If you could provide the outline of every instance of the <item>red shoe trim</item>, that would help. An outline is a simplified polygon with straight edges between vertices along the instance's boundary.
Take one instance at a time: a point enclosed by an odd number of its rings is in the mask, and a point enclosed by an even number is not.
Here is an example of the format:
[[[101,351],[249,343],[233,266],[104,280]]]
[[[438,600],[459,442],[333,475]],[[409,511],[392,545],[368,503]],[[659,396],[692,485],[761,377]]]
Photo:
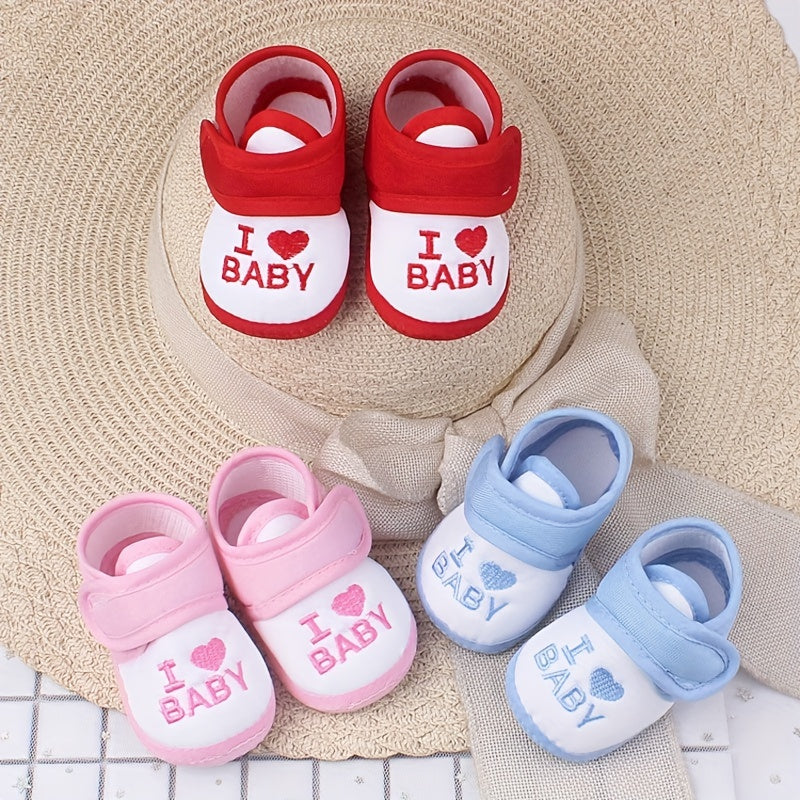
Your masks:
[[[413,75],[403,81],[395,87],[394,93],[397,94],[408,91],[421,92],[432,94],[445,106],[461,106],[461,102],[452,88],[448,85],[436,79],[426,75]]]
[[[256,113],[250,117],[244,127],[238,146],[245,149],[250,138],[259,130],[266,127],[272,127],[280,129],[299,139],[305,144],[307,144],[320,138],[320,135],[316,129],[304,120],[291,114],[278,110],[266,109]]]
[[[418,114],[407,123],[402,130],[403,135],[415,140],[422,134],[432,128],[446,125],[464,127],[474,135],[477,144],[482,144],[487,141],[484,127],[477,115],[462,106],[444,106],[439,108],[432,109]]]
[[[200,125],[200,151],[205,177],[214,199],[228,212],[245,216],[316,216],[336,213],[340,207],[340,194],[344,179],[345,109],[344,97],[339,79],[328,63],[318,55],[304,48],[292,46],[281,46],[262,49],[246,56],[234,65],[221,81],[216,98],[216,125],[205,119]],[[295,151],[273,154],[250,153],[237,147],[224,114],[224,102],[229,90],[238,77],[261,61],[280,56],[289,56],[309,61],[325,72],[332,84],[336,105],[336,111],[330,133]],[[280,94],[288,91],[290,79],[280,79]],[[298,78],[295,88],[302,86],[304,81]]]
[[[281,339],[303,338],[317,333],[329,324],[336,315],[344,299],[348,282],[346,278],[337,294],[326,308],[312,317],[292,323],[264,323],[247,320],[239,317],[224,310],[213,301],[203,285],[203,296],[208,309],[217,320],[228,327],[250,336],[262,338]]]
[[[370,198],[384,209],[401,212],[477,216],[494,216],[508,211],[516,198],[521,167],[521,134],[515,126],[502,131],[502,104],[495,87],[478,66],[461,55],[444,50],[429,50],[412,54],[401,60],[388,72],[377,91],[371,110],[364,155]],[[395,128],[387,117],[386,106],[389,86],[397,75],[412,64],[427,60],[453,63],[468,73],[481,89],[492,113],[493,125],[486,143],[467,148],[447,148],[416,142]]]
[[[369,259],[367,259],[365,274],[366,293],[378,314],[391,328],[410,338],[433,340],[454,340],[476,333],[494,320],[504,305],[509,288],[510,276],[500,299],[490,311],[473,318],[448,322],[437,322],[423,321],[407,315],[393,307],[379,292],[372,281]]]
[[[250,117],[260,112],[267,109],[270,104],[280,96],[293,92],[301,92],[325,101],[329,111],[332,111],[328,95],[322,83],[316,80],[297,77],[289,77],[276,80],[263,88],[250,111]]]

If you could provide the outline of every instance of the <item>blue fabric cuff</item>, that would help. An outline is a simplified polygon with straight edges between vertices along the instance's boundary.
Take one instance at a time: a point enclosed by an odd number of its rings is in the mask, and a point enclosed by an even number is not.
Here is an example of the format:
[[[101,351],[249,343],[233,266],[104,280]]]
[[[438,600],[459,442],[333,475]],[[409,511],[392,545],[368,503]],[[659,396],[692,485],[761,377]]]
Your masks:
[[[715,693],[731,679],[740,666],[738,652],[726,637],[738,609],[741,596],[741,567],[736,549],[729,535],[715,523],[699,518],[686,518],[667,522],[648,531],[628,550],[602,580],[595,595],[587,601],[586,608],[591,615],[650,678],[666,698],[673,700],[695,700]],[[726,606],[708,622],[690,620],[665,600],[652,584],[644,570],[645,548],[661,537],[683,530],[698,528],[721,544],[727,556],[727,567],[711,553],[705,553],[706,559],[719,561],[719,569],[724,569],[727,580],[719,583],[725,592]],[[667,553],[662,559],[670,559]]]
[[[632,462],[632,450],[628,436],[623,429],[606,416],[587,409],[557,409],[538,416],[515,436],[507,455],[503,438],[496,435],[484,445],[474,461],[468,476],[465,489],[465,516],[475,532],[506,552],[526,563],[548,570],[558,570],[574,564],[584,547],[606,518],[623,489]],[[607,433],[619,460],[617,475],[603,494],[596,502],[577,509],[559,508],[533,498],[510,482],[511,473],[521,451],[539,426],[564,418],[563,422],[548,435],[555,437],[564,429],[580,425],[600,427]]]

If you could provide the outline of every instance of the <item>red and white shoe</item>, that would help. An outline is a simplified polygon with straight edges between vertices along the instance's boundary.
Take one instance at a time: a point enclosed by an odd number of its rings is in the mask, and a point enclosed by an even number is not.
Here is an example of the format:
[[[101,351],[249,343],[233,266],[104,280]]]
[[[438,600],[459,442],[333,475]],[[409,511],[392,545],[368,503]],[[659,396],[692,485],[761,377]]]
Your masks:
[[[274,338],[297,338],[317,333],[333,319],[344,298],[349,257],[349,226],[339,198],[344,177],[344,99],[339,79],[326,61],[308,49],[282,45],[253,52],[236,63],[223,78],[216,96],[215,124],[205,119],[200,130],[200,151],[206,180],[216,203],[207,225],[200,254],[202,288],[207,306],[218,321],[247,335]]]
[[[388,72],[377,92],[372,106],[365,150],[365,167],[369,186],[371,226],[366,268],[367,293],[379,314],[391,327],[408,336],[427,339],[455,339],[475,333],[493,320],[503,306],[509,285],[509,241],[501,215],[511,207],[517,194],[521,161],[521,135],[515,126],[502,131],[502,104],[496,89],[481,69],[465,57],[446,50],[427,50],[404,57]]]

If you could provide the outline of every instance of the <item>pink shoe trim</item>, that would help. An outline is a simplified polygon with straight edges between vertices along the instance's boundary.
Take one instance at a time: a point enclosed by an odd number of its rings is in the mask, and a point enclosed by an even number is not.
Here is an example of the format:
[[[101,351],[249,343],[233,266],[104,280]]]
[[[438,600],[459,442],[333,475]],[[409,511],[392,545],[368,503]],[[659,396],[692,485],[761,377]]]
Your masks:
[[[201,517],[192,507],[178,499],[158,494],[133,494],[116,498],[95,511],[83,525],[78,537],[78,564],[84,580],[77,599],[86,625],[96,639],[117,655],[141,647],[192,620],[212,612],[227,609],[222,589],[221,575]],[[143,540],[157,533],[175,539],[180,544],[157,563],[140,572],[124,575],[107,574],[101,570],[108,552],[124,541]]]
[[[162,557],[178,548],[181,543],[163,536],[154,536],[138,540],[128,545],[121,550],[113,565],[113,574],[117,576],[136,571],[131,569],[138,561],[154,556]]]
[[[266,711],[256,723],[227,740],[211,746],[188,748],[177,748],[164,746],[147,735],[138,724],[130,709],[128,698],[119,675],[115,668],[117,680],[127,719],[140,741],[158,757],[169,763],[177,765],[214,766],[226,763],[248,752],[263,741],[273,724],[276,708],[276,700],[273,691]]]
[[[276,448],[257,447],[242,451],[224,463],[212,481],[208,504],[208,525],[226,581],[236,596],[246,607],[249,615],[257,619],[268,619],[280,613],[327,584],[350,571],[367,557],[371,546],[371,531],[360,501],[351,489],[339,485],[320,501],[322,489],[304,463],[293,454]],[[270,484],[268,470],[271,463],[292,468],[297,483],[292,490],[303,496],[309,516],[294,529],[273,540],[237,546],[225,537],[238,537],[240,531],[223,530],[223,508],[241,496],[250,496],[260,490],[266,498],[274,497],[276,487]],[[256,502],[250,513],[257,512],[262,502]],[[289,499],[302,500],[298,495]]]
[[[345,694],[331,695],[322,695],[306,691],[289,676],[277,660],[268,653],[268,662],[271,669],[279,678],[291,694],[306,706],[323,712],[340,713],[354,711],[367,706],[391,692],[403,679],[408,672],[415,656],[417,645],[417,634],[416,623],[413,618],[408,642],[395,665],[383,675],[365,686]]]
[[[302,503],[288,498],[279,498],[266,502],[251,513],[242,528],[237,541],[237,546],[259,544],[259,538],[264,529],[274,520],[279,517],[289,516],[299,519],[307,519],[308,511]],[[274,537],[265,537],[269,539]]]

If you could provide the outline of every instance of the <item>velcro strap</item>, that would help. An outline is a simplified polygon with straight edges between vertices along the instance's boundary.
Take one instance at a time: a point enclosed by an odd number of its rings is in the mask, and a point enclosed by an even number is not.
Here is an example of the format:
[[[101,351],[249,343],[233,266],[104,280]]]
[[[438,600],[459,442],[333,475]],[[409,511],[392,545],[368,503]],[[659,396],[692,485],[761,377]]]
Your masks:
[[[220,132],[214,124],[206,120],[201,124],[200,139],[200,151],[204,173],[210,190],[217,203],[228,212],[248,216],[284,216],[327,215],[336,213],[341,207],[340,194],[344,179],[345,160],[344,153],[344,124],[336,124],[329,134],[294,151],[270,154],[252,153],[238,147]]]
[[[544,505],[511,484],[501,471],[500,466],[505,450],[505,444],[502,436],[495,436],[485,444],[474,461],[467,479],[465,491],[465,517],[474,531],[488,541],[517,558],[542,569],[557,570],[574,563],[594,530],[594,525],[571,510],[548,508],[546,518],[538,514]],[[555,517],[562,517],[563,521],[557,521]]]
[[[366,558],[371,546],[371,530],[360,502],[352,489],[337,485],[325,497],[312,515],[290,533],[276,539],[225,551],[223,564],[227,580],[237,597],[251,612],[256,619],[267,619],[283,611],[332,581],[348,573]]]
[[[119,652],[143,646],[198,617],[228,608],[223,594],[222,577],[209,539],[203,536],[189,538],[152,568],[120,576],[98,574],[85,580],[79,591],[79,606],[87,627],[95,638],[112,651]]]
[[[585,605],[591,615],[650,678],[666,697],[672,700],[696,700],[714,693],[732,678],[739,666],[738,652],[726,638],[703,624],[685,617],[680,611],[657,601],[645,589],[649,582],[638,559],[626,554],[609,572],[600,584],[596,593]]]
[[[466,148],[448,148],[421,143],[396,130],[387,117],[382,104],[376,102],[372,109],[366,143],[364,160],[370,198],[383,209],[397,212],[442,214],[489,217],[503,213],[512,206],[517,195],[521,164],[521,135],[516,127],[509,127],[500,135],[482,144]]]

